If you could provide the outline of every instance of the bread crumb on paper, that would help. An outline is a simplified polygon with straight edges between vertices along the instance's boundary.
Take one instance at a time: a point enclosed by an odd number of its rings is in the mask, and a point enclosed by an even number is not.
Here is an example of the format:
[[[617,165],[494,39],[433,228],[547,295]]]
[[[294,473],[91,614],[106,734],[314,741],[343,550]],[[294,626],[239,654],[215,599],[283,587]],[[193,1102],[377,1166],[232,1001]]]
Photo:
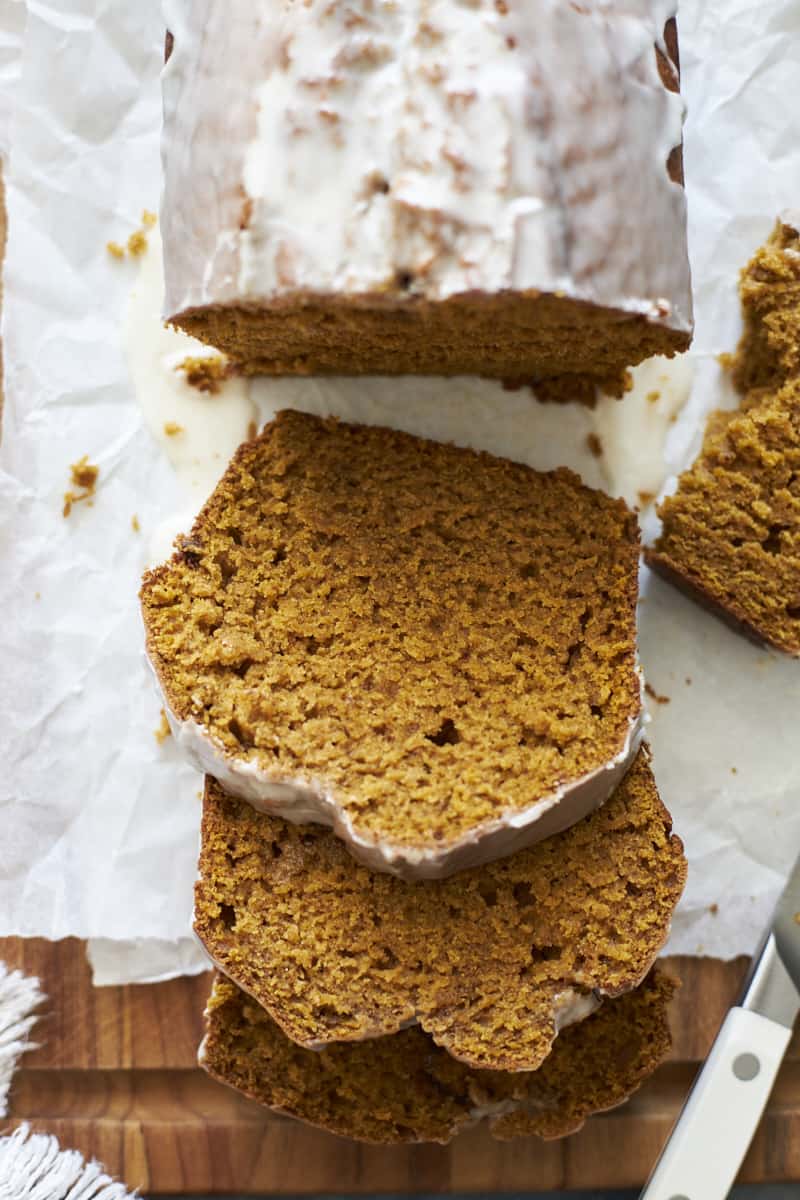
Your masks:
[[[130,235],[126,245],[127,253],[132,257],[138,257],[147,251],[147,238],[144,230],[137,230]]]
[[[138,257],[145,253],[148,245],[147,236],[149,231],[157,224],[157,214],[145,208],[142,212],[140,228],[132,232],[124,245],[114,240],[106,242],[106,248],[109,254],[120,261],[127,256]]]
[[[99,467],[88,462],[88,456],[85,455],[70,467],[72,488],[68,489],[64,494],[64,502],[62,512],[64,518],[68,518],[74,505],[85,501],[91,506],[99,473]]]
[[[591,432],[587,435],[586,442],[589,450],[592,455],[597,458],[601,457],[603,453],[603,446],[600,438],[595,432]]]
[[[158,727],[154,732],[154,737],[160,746],[164,741],[171,736],[171,729],[164,708],[160,709],[160,723]]]
[[[646,694],[659,704],[666,704],[670,703],[670,697],[657,693],[650,683],[646,681],[645,686],[645,690]]]
[[[204,393],[218,394],[225,380],[233,374],[234,368],[224,356],[219,355],[211,356],[189,356],[183,359],[178,365],[178,369],[184,372],[187,384]]]
[[[164,423],[163,430],[166,436],[173,437],[178,435],[184,432],[184,427],[173,421],[168,421]]]
[[[131,519],[131,527],[133,531],[137,533],[140,532],[141,526],[137,515],[135,513]]]

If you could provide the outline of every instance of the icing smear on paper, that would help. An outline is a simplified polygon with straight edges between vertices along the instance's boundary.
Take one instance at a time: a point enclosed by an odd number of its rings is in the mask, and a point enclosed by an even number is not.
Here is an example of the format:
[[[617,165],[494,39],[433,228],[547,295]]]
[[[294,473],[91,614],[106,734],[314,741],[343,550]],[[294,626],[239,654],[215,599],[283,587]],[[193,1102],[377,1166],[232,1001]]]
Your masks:
[[[149,234],[147,250],[139,257],[139,270],[133,286],[125,318],[123,338],[129,370],[146,425],[174,468],[182,498],[182,509],[166,516],[151,538],[148,557],[154,564],[169,556],[174,538],[189,528],[197,512],[212,491],[239,444],[254,432],[257,415],[246,380],[232,375],[221,382],[217,391],[203,391],[192,385],[183,366],[187,359],[216,359],[215,350],[164,323],[160,317],[163,288],[161,240],[157,225]]]

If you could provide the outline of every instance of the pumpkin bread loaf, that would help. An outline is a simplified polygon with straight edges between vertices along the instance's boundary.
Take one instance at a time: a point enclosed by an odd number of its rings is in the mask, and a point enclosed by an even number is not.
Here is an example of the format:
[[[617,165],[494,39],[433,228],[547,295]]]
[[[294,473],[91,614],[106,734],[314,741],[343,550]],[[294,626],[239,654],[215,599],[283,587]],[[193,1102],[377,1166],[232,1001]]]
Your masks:
[[[500,0],[441,0],[435,5],[329,0],[255,6],[248,0],[169,0],[171,51],[163,77],[165,319],[222,350],[249,371],[272,374],[474,374],[535,381],[563,375],[620,389],[626,368],[654,354],[685,350],[691,337],[691,301],[680,149],[682,106],[679,91],[674,1],[634,0],[620,3]]]
[[[534,1071],[547,1056],[559,1029],[593,1011],[602,995],[617,996],[639,984],[665,941],[687,871],[681,844],[660,801],[644,750],[607,804],[567,831],[507,858],[440,881],[408,882],[359,866],[330,831],[318,826],[296,827],[225,794],[215,781],[207,779],[194,927],[218,967],[259,1002],[294,1042],[308,1047],[393,1034],[415,1021],[453,1056],[477,1068]]]
[[[606,1001],[597,1013],[564,1031],[544,1064],[535,1072],[474,1071],[453,1059],[418,1028],[360,1043],[329,1046],[317,1053],[300,1047],[287,1038],[265,1010],[227,979],[216,980],[207,1010],[207,1033],[200,1051],[200,1064],[214,1077],[264,1105],[340,1135],[374,1143],[447,1142],[462,1129],[486,1117],[498,1139],[535,1134],[543,1138],[557,1138],[577,1131],[589,1114],[610,1109],[625,1101],[665,1058],[671,1044],[666,1010],[675,986],[665,975],[654,971],[639,988],[618,999]]]
[[[800,234],[795,226],[779,221],[769,242],[760,249],[742,273],[740,291],[746,331],[731,363],[733,378],[743,397],[739,411],[712,413],[700,457],[679,479],[678,490],[659,507],[664,529],[646,558],[651,567],[750,637],[792,655],[800,657]]]
[[[509,461],[381,428],[354,426],[287,411],[241,449],[171,561],[146,575],[141,593],[149,656],[162,688],[173,733],[189,755],[233,794],[289,820],[330,824],[367,866],[413,877],[434,877],[503,855],[568,826],[605,801],[632,762],[641,738],[642,710],[636,648],[638,533],[636,518],[622,502],[585,487],[567,469],[543,474]]]

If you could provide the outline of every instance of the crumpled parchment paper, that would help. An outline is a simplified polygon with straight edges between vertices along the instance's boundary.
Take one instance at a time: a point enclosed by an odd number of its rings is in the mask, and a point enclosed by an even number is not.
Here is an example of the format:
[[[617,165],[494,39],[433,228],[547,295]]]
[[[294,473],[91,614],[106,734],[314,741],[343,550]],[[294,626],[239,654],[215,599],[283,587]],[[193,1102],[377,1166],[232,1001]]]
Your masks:
[[[0,452],[0,744],[4,766],[0,787],[0,934],[90,937],[98,978],[105,982],[167,976],[203,965],[188,935],[198,836],[200,778],[178,760],[169,738],[158,744],[159,705],[145,671],[136,592],[155,540],[178,512],[188,518],[197,501],[137,396],[126,352],[130,347],[129,296],[141,279],[138,263],[112,259],[105,242],[124,240],[159,198],[159,94],[164,25],[157,0],[97,5],[90,0],[39,0],[29,8],[21,63],[4,53],[9,14],[19,0],[0,11],[0,90],[16,72],[8,193],[9,224],[3,322],[6,403]],[[685,151],[697,323],[690,398],[673,379],[658,410],[649,415],[640,394],[590,413],[539,407],[530,396],[468,381],[258,381],[251,393],[260,419],[286,404],[381,422],[514,455],[541,467],[564,461],[591,482],[629,496],[664,485],[694,455],[706,411],[733,400],[714,357],[738,340],[737,272],[800,188],[800,117],[791,101],[800,75],[800,10],[794,0],[686,0],[680,15],[683,88],[689,107]],[[644,571],[641,616],[642,659],[653,690],[651,736],[659,785],[687,847],[691,878],[675,921],[670,950],[726,957],[751,950],[782,880],[800,846],[800,667],[749,645]],[[70,465],[85,455],[100,468],[96,497],[61,516]],[[601,437],[601,460],[586,450],[590,433]],[[642,514],[646,534],[656,527],[652,511]],[[157,296],[152,295],[153,329],[158,333]],[[3,95],[0,124],[12,108]]]

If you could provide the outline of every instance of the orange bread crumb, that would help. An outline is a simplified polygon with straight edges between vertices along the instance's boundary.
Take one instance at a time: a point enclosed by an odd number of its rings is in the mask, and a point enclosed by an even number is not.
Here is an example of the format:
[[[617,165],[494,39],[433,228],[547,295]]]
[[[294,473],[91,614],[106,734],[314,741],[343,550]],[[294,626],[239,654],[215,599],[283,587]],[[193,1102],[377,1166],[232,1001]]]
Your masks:
[[[220,391],[223,383],[233,372],[233,366],[221,355],[212,356],[188,356],[181,361],[178,369],[184,373],[187,383],[201,392],[216,394]]]
[[[159,744],[163,744],[164,741],[171,736],[171,729],[163,707],[160,712],[160,720],[158,728],[154,732],[154,737]]]
[[[106,249],[114,258],[123,259],[127,256],[138,257],[147,251],[147,235],[157,222],[157,215],[150,210],[144,209],[141,218],[141,227],[130,234],[124,246],[114,240],[106,242]]]
[[[69,516],[75,503],[86,502],[91,504],[99,474],[99,467],[88,462],[88,456],[84,455],[80,460],[70,466],[70,476],[72,487],[65,492],[62,514],[65,518]],[[72,489],[82,489],[77,491]]]

